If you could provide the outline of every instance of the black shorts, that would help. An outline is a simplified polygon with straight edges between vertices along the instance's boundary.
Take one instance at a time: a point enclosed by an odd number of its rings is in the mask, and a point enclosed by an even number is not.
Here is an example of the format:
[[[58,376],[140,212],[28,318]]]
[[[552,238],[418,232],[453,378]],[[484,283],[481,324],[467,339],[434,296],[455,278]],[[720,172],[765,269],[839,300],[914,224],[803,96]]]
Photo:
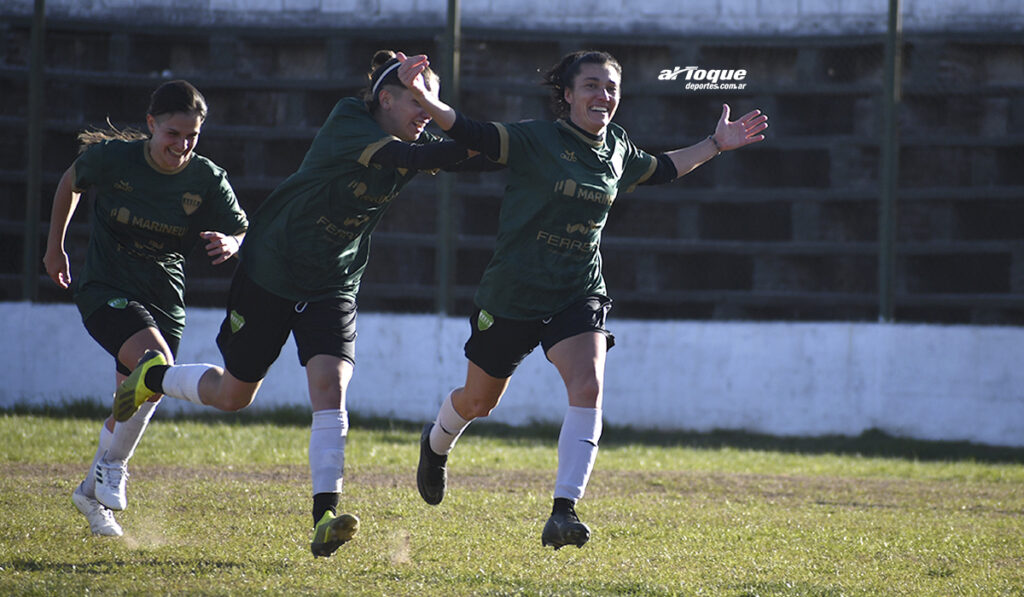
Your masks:
[[[599,332],[606,337],[608,350],[614,345],[614,336],[605,329],[606,316],[613,303],[608,297],[593,295],[577,301],[562,311],[546,319],[529,321],[507,319],[494,316],[479,308],[470,319],[472,334],[465,345],[465,356],[489,375],[496,378],[508,378],[528,354],[540,343],[545,353],[562,340],[586,332]]]
[[[355,364],[356,318],[356,303],[350,299],[336,298],[306,303],[286,299],[268,291],[250,279],[242,267],[238,267],[231,284],[226,315],[217,337],[217,343],[223,357],[226,369],[239,380],[252,383],[262,380],[272,364],[277,358],[290,333],[294,336],[300,363],[304,367],[312,357],[322,354],[338,357]]]
[[[159,332],[171,350],[172,354],[176,357],[180,341],[178,337],[170,335],[165,330],[160,330],[154,318],[144,306],[136,301],[130,301],[123,307],[119,308],[107,305],[97,310],[83,322],[88,332],[110,355],[114,356],[117,371],[124,375],[129,375],[136,364],[125,365],[118,360],[118,353],[126,341],[136,333],[147,328],[154,328]]]

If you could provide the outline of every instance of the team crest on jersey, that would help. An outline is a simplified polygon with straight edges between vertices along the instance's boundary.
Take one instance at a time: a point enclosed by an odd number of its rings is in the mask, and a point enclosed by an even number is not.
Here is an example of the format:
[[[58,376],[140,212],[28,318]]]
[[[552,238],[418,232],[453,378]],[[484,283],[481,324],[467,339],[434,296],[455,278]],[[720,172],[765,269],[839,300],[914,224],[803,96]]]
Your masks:
[[[201,205],[203,201],[202,197],[196,194],[186,192],[182,196],[182,206],[187,216],[188,215],[192,215]]]

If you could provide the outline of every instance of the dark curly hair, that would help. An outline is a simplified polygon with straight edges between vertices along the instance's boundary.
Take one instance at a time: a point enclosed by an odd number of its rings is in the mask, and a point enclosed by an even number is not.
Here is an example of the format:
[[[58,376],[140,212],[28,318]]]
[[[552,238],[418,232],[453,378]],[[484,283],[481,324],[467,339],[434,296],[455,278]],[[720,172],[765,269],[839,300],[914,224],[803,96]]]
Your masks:
[[[567,118],[571,109],[564,97],[565,88],[571,89],[583,64],[590,64],[607,65],[613,68],[621,78],[622,70],[621,66],[615,58],[607,52],[592,50],[579,50],[566,55],[554,66],[545,73],[543,80],[543,84],[551,89],[550,108],[555,115],[560,118]]]

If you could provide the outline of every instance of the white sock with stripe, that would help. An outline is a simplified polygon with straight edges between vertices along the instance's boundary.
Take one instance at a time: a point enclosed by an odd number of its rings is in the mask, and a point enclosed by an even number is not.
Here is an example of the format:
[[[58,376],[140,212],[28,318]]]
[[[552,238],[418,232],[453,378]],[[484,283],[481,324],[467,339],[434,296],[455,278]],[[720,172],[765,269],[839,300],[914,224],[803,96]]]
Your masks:
[[[575,502],[583,497],[597,456],[599,439],[602,431],[601,409],[569,406],[565,414],[558,441],[558,468],[554,494],[554,498],[566,498]]]
[[[111,442],[112,432],[107,429],[105,421],[101,426],[98,447],[93,460],[81,485],[83,492],[87,496],[91,498],[95,498],[95,476],[94,472],[96,464],[104,455],[108,449]]]

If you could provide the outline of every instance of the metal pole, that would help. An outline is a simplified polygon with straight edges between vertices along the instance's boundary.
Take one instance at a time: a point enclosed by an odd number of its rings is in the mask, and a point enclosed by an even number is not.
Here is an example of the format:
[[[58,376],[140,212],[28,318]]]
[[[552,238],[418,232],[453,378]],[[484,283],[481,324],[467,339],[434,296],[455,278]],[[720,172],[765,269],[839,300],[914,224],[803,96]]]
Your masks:
[[[437,282],[436,311],[443,314],[450,314],[454,309],[454,276],[456,256],[455,248],[456,232],[454,228],[455,211],[454,202],[454,181],[452,175],[441,172],[438,181],[438,216],[436,258]],[[459,74],[461,41],[460,0],[448,0],[447,24],[444,41],[441,98],[453,108],[457,108],[460,91],[460,78]]]
[[[891,322],[894,317],[895,255],[900,146],[898,117],[901,98],[901,59],[902,32],[900,0],[889,0],[889,14],[885,53],[884,94],[883,101],[883,132],[881,152],[879,231],[879,321]]]
[[[43,77],[45,22],[45,0],[35,0],[30,42],[29,102],[28,119],[26,186],[26,201],[23,252],[23,300],[32,301],[38,299],[38,283],[39,261],[41,165],[42,147],[41,121],[43,112]]]

